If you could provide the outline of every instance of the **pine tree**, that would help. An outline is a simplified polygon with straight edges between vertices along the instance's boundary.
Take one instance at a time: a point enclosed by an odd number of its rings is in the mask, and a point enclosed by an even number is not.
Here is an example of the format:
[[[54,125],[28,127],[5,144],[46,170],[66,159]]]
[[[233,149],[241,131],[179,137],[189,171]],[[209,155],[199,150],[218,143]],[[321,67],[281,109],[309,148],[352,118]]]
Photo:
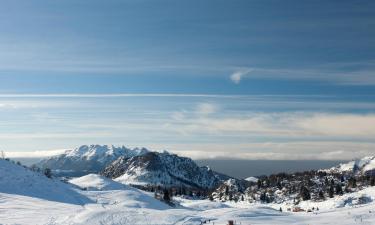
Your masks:
[[[168,189],[164,189],[163,196],[163,200],[166,202],[170,202],[171,199],[170,196]]]
[[[336,186],[336,194],[339,195],[343,195],[343,192],[341,184],[338,183]]]
[[[301,186],[300,191],[300,195],[304,201],[312,199],[311,198],[310,192],[305,186]]]
[[[46,177],[51,178],[52,176],[51,169],[47,168],[45,168],[43,172]]]
[[[280,191],[281,189],[282,191],[282,185],[280,181],[277,183],[277,186]]]
[[[329,190],[328,188],[328,194],[330,198],[333,198],[334,194],[334,187],[331,183]]]
[[[357,187],[356,180],[354,177],[351,177],[348,181],[348,185],[353,188],[356,188]]]
[[[325,198],[324,194],[322,190],[320,190],[318,195],[319,197],[319,199],[324,200]]]
[[[228,195],[229,193],[229,187],[227,185],[225,188],[225,195]]]
[[[263,202],[267,202],[267,196],[266,192],[263,192],[260,196],[260,201]]]

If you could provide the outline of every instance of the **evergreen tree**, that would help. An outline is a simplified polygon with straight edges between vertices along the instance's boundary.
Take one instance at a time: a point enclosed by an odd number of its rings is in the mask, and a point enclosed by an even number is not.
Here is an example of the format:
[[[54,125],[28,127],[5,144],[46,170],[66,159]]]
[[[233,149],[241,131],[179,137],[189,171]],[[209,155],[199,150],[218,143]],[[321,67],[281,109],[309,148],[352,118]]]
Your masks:
[[[320,190],[318,195],[319,197],[319,199],[324,200],[325,198],[324,194],[322,190]]]
[[[325,177],[325,183],[324,181],[325,185],[325,186],[329,186],[329,181],[327,177]]]
[[[351,177],[348,181],[348,183],[349,187],[356,188],[357,187],[356,180],[354,177]]]
[[[267,196],[266,192],[263,192],[260,196],[260,201],[263,202],[267,202]]]
[[[331,184],[328,190],[328,192],[329,198],[333,198],[334,194],[334,186]]]
[[[52,176],[51,169],[47,168],[45,168],[43,172],[46,177],[51,178]]]
[[[277,186],[280,191],[281,189],[282,191],[282,185],[280,181],[277,183]]]
[[[300,191],[300,195],[304,201],[312,199],[311,198],[310,192],[305,186],[301,186]]]
[[[336,186],[336,194],[339,195],[343,195],[343,192],[341,184],[338,183]]]
[[[163,196],[163,200],[166,202],[170,202],[171,201],[170,194],[168,190],[169,189],[164,189]]]

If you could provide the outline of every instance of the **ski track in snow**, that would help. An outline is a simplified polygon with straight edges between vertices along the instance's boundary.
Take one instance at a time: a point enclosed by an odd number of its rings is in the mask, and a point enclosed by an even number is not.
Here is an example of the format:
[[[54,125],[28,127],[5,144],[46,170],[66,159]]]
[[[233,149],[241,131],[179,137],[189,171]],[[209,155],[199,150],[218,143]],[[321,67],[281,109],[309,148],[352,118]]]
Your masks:
[[[19,195],[5,194],[0,194],[0,224],[39,224],[48,225],[65,224],[69,225],[78,224],[102,225],[113,224],[163,224],[194,225],[209,219],[217,225],[224,224],[231,219],[235,220],[239,224],[301,224],[341,224],[345,225],[352,224],[375,224],[375,213],[369,213],[370,210],[375,212],[375,207],[374,203],[363,205],[359,207],[347,207],[322,211],[317,214],[302,212],[301,213],[281,212],[261,204],[250,204],[246,207],[242,206],[236,207],[224,207],[218,208],[216,203],[204,200],[197,200],[198,204],[205,204],[207,209],[211,204],[213,209],[198,210],[193,208],[189,208],[189,205],[195,206],[194,200],[187,200],[177,199],[183,207],[173,208],[168,208],[160,202],[161,208],[155,207],[154,209],[150,208],[139,207],[129,202],[134,201],[128,190],[116,190],[112,191],[84,191],[89,199],[97,199],[98,203],[90,203],[79,206],[80,205],[61,203]],[[142,195],[149,196],[149,194],[141,192]]]
[[[297,213],[287,212],[278,212],[278,208],[291,206],[286,204],[265,204],[255,203],[251,204],[242,202],[211,202],[207,200],[189,200],[176,197],[174,200],[177,206],[173,208],[154,198],[152,193],[148,193],[100,176],[92,174],[79,178],[71,180],[72,184],[68,184],[36,174],[22,167],[0,160],[0,225],[22,224],[29,225],[128,225],[146,224],[153,225],[160,224],[197,225],[209,220],[216,225],[227,224],[228,220],[234,220],[239,224],[262,224],[295,225],[338,224],[343,225],[360,224],[375,225],[375,187],[368,188],[355,193],[347,194],[318,203],[306,201],[302,203],[302,207],[318,206],[321,210],[315,213],[301,212]],[[342,202],[347,198],[367,194],[372,201],[363,205],[353,205],[343,206]],[[84,187],[87,191],[79,190]]]

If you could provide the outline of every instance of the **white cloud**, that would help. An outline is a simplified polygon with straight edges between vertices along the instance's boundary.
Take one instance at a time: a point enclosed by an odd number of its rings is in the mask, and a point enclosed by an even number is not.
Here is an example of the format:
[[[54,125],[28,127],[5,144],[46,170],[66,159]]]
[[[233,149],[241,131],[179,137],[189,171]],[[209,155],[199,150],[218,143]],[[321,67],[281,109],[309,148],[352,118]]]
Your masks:
[[[372,138],[375,134],[375,114],[359,115],[358,114],[318,113],[290,112],[292,113],[258,113],[235,117],[222,117],[218,118],[212,117],[203,117],[191,118],[176,129],[192,133],[209,133],[219,135],[226,135],[228,134],[240,136],[252,135],[268,137],[299,138],[328,138],[359,139]]]
[[[160,145],[152,145],[153,148],[161,148],[173,149],[175,153],[193,158],[194,159],[206,159],[227,158],[256,160],[350,160],[364,156],[373,155],[373,149],[375,149],[375,143],[363,142],[329,141],[298,141],[276,142],[244,143],[234,144],[226,143],[214,144],[192,143],[188,144]],[[230,153],[227,149],[231,149]],[[236,151],[231,150],[236,148]]]
[[[141,93],[137,94],[127,93],[105,94],[82,94],[70,93],[68,94],[0,94],[0,98],[105,98],[128,97],[184,97],[189,98],[187,97],[198,98],[204,97],[207,98],[234,98],[245,97],[245,95],[231,95],[209,94],[181,94],[173,93],[169,94],[159,93]]]
[[[11,158],[40,158],[53,156],[61,154],[68,150],[69,149],[59,149],[57,150],[36,151],[25,151],[21,152],[13,151],[5,152],[5,156]]]
[[[243,70],[239,70],[235,72],[230,75],[230,79],[236,84],[239,84],[241,80],[242,80],[244,76],[248,75],[249,73],[253,71],[253,69],[241,69]]]
[[[207,115],[212,114],[216,112],[217,112],[218,108],[218,106],[214,104],[210,103],[202,103],[198,104],[198,105],[196,109],[196,113],[199,115]]]

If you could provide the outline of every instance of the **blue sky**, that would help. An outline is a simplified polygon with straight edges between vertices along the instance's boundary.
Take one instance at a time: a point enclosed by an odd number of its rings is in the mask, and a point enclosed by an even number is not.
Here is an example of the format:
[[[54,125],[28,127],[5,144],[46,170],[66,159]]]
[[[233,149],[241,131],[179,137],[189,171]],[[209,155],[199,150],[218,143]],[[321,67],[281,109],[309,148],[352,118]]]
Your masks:
[[[72,148],[82,144],[110,144],[148,147],[158,150],[165,149],[195,158],[226,157],[261,159],[348,159],[374,153],[375,115],[375,3],[371,1],[167,1],[142,1],[16,1],[4,2],[0,10],[0,148],[12,154],[23,152]]]

